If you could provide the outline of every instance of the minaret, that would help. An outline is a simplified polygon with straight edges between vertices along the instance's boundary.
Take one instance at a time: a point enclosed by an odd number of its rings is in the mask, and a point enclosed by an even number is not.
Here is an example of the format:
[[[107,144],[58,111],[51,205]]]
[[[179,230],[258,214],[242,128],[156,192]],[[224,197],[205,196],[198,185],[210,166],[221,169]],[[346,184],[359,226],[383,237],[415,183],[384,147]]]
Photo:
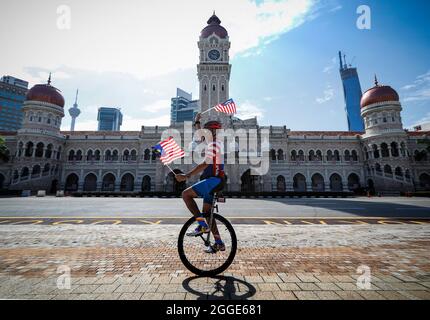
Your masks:
[[[74,131],[75,125],[75,121],[78,116],[79,116],[81,111],[80,110],[78,107],[77,101],[78,95],[78,88],[76,92],[75,102],[73,105],[73,107],[69,109],[69,113],[71,117],[72,118],[70,131]]]

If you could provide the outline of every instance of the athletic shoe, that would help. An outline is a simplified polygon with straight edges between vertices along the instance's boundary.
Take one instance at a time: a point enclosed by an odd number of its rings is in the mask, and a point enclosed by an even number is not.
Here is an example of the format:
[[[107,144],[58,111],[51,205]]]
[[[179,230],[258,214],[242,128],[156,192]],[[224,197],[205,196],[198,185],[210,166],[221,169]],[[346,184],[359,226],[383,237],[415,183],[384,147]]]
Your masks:
[[[199,236],[206,233],[209,233],[209,228],[205,228],[205,227],[199,225],[195,230],[185,234],[188,236],[195,236],[193,237]]]
[[[222,243],[215,243],[212,245],[208,247],[205,250],[206,253],[215,253],[219,251],[225,251],[226,248],[224,243],[220,242]]]

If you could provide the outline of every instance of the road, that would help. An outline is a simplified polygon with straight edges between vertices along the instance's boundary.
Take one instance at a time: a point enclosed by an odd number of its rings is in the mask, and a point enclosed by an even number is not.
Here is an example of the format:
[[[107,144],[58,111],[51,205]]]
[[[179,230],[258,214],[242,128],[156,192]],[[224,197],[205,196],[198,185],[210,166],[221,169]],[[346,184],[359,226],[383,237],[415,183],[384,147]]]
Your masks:
[[[374,217],[391,218],[430,218],[430,198],[413,198],[391,197],[374,198],[358,197],[356,198],[298,198],[292,199],[288,198],[264,199],[227,199],[226,203],[219,203],[220,213],[229,218],[341,218],[345,217],[354,218],[370,218]],[[189,213],[181,199],[175,198],[122,198],[118,197],[102,198],[86,198],[66,197],[62,198],[48,197],[41,198],[33,197],[25,198],[0,198],[0,217],[38,217],[45,218],[49,217],[58,218],[71,217],[76,218],[80,217],[93,218],[168,218],[189,217]]]

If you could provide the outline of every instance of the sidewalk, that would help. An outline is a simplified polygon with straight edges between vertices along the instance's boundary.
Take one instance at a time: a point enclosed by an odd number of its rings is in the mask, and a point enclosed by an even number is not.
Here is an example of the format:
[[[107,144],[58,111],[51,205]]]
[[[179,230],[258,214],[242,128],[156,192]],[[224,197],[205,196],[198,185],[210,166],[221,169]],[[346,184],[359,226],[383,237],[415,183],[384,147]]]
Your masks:
[[[180,225],[60,225],[56,226],[40,225],[14,225],[0,226],[0,298],[7,299],[249,299],[430,299],[430,225],[235,225],[239,248],[234,262],[227,272],[216,278],[197,278],[185,269],[179,259],[176,246]],[[71,269],[71,289],[58,289],[57,282],[62,273],[57,273],[59,267]],[[365,270],[368,266],[371,276],[371,286],[369,290],[361,289],[356,283],[361,274],[356,269]]]

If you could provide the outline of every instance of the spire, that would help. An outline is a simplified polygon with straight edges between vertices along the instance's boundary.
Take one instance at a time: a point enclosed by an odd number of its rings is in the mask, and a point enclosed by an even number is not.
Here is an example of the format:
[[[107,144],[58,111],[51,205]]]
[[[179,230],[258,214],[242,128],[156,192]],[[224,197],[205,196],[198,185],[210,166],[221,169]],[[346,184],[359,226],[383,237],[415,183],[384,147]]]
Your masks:
[[[51,83],[51,73],[50,71],[49,76],[47,83],[49,86]]]
[[[340,50],[339,53],[339,58],[340,66],[340,70],[343,70],[342,55]]]
[[[375,86],[379,86],[378,80],[376,75],[375,73],[374,80]]]
[[[207,22],[207,24],[219,24],[217,25],[221,24],[221,20],[216,16],[215,11],[214,9],[213,14],[214,15],[212,15]]]
[[[76,106],[77,104],[78,92],[78,88],[76,91],[75,104]]]

